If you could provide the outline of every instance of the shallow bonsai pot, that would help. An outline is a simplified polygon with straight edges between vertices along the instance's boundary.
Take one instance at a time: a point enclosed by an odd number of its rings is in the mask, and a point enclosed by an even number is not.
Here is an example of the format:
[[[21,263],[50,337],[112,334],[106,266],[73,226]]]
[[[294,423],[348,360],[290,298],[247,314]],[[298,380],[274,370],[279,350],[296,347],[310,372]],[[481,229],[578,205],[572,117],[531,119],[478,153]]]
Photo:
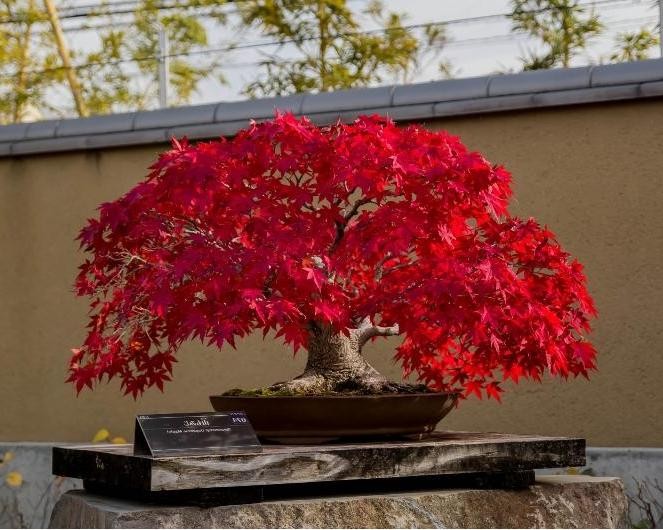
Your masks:
[[[215,411],[245,411],[258,436],[263,440],[282,443],[318,443],[340,439],[380,438],[423,435],[432,431],[440,420],[451,411],[459,395],[452,393],[418,393],[412,394],[301,396],[209,396]]]

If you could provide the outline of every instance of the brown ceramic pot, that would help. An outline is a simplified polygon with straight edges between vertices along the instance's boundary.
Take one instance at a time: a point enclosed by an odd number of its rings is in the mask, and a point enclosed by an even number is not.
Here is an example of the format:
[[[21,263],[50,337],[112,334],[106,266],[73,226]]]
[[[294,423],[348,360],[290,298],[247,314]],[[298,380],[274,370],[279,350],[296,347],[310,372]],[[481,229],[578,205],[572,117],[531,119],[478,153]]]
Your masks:
[[[304,396],[209,396],[215,411],[244,411],[259,437],[266,441],[285,443],[315,443],[332,440],[423,435],[432,431],[440,420],[449,413],[457,399],[457,394],[445,393],[407,394]]]

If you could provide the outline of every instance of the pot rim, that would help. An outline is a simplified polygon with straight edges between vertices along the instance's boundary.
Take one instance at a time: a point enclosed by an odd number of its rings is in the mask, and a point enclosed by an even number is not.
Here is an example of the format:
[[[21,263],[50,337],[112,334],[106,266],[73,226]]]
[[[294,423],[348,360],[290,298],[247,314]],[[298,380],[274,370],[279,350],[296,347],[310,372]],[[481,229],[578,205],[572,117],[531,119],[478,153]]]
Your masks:
[[[368,398],[375,399],[389,398],[390,399],[412,397],[439,397],[444,396],[448,397],[459,396],[463,393],[457,391],[455,392],[431,392],[409,393],[395,393],[373,394],[353,394],[349,395],[333,394],[292,395],[270,395],[266,396],[254,395],[233,395],[229,396],[223,395],[212,395],[209,397],[228,399],[253,399],[257,400],[264,399],[359,399],[364,399]]]

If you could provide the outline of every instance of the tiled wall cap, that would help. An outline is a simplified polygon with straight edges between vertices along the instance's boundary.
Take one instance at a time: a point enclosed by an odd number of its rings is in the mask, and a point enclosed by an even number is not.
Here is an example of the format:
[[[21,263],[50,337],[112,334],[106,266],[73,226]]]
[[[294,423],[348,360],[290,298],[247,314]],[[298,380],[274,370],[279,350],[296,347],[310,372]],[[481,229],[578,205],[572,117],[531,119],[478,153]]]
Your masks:
[[[565,105],[586,104],[625,99],[631,99],[637,97],[638,93],[638,85],[634,84],[622,85],[572,90],[537,94],[533,94],[533,103],[537,106],[554,106]]]
[[[132,131],[134,119],[137,113],[133,112],[131,113],[121,113],[104,116],[96,116],[88,118],[62,120],[57,130],[57,136],[60,137],[81,135],[100,134],[115,132]]]
[[[359,116],[372,114],[374,112],[363,109],[357,109],[359,110],[338,111],[315,113],[307,113],[306,117],[310,119],[315,124],[321,126],[331,125],[339,121],[346,123],[351,123],[356,120]]]
[[[654,82],[644,83],[639,86],[640,94],[643,96],[648,97],[655,96],[659,96],[663,95],[663,80],[658,82]]]
[[[249,120],[238,120],[230,122],[220,122],[211,124],[196,126],[184,126],[172,128],[168,130],[166,135],[168,139],[175,137],[176,138],[186,137],[190,139],[217,139],[223,136],[231,136],[235,134],[240,130],[248,126]]]
[[[306,115],[318,113],[351,111],[360,110],[366,110],[369,114],[371,109],[388,106],[391,106],[393,87],[389,86],[383,87],[344,90],[332,92],[325,92],[309,96],[304,100],[301,113]]]
[[[439,103],[434,106],[434,116],[439,117],[455,115],[472,114],[483,112],[489,112],[513,110],[531,107],[532,97],[531,93],[522,95],[515,95],[460,101],[445,102]]]
[[[434,103],[457,100],[480,98],[488,96],[488,84],[491,77],[474,77],[472,78],[456,79],[398,86],[394,89],[393,100],[393,105],[395,106],[425,103]]]
[[[24,139],[32,139],[51,138],[55,137],[57,129],[61,121],[59,120],[47,120],[45,121],[41,121],[29,123],[25,134]]]
[[[259,121],[272,118],[277,109],[310,116],[315,123],[324,124],[340,119],[350,121],[362,114],[382,113],[400,121],[417,120],[439,117],[608,101],[663,96],[663,58],[630,63],[448,80],[393,87],[365,88],[317,94],[307,94],[148,111],[82,119],[44,121],[0,127],[0,155],[98,148],[168,142],[169,137],[188,135],[196,139],[234,134],[252,119]]]
[[[150,129],[146,130],[91,135],[86,137],[86,146],[89,148],[118,147],[130,145],[136,145],[158,143],[165,143],[169,141],[165,129]]]
[[[11,124],[3,126],[0,126],[0,142],[7,142],[16,141],[24,139],[29,123],[21,123],[19,124]]]
[[[215,122],[221,122],[243,120],[247,123],[252,119],[270,118],[274,116],[277,109],[286,112],[301,113],[301,109],[302,103],[306,96],[305,94],[296,94],[298,95],[223,103],[217,105],[215,113]]]
[[[589,87],[591,67],[559,69],[529,71],[516,74],[501,75],[493,77],[488,90],[489,96],[496,96],[566,90]]]
[[[137,113],[134,123],[134,130],[175,127],[181,125],[211,123],[214,121],[215,111],[217,104],[208,104],[183,107],[178,107],[154,110],[146,112],[141,112]]]
[[[56,152],[73,151],[85,149],[87,145],[85,137],[79,136],[74,137],[54,138],[48,138],[22,141],[13,143],[10,146],[11,155],[21,155],[36,154],[44,152]]]
[[[433,104],[429,103],[427,104],[419,104],[398,106],[375,109],[374,113],[390,117],[393,121],[404,122],[415,120],[429,119],[433,114]]]
[[[601,86],[658,81],[663,80],[663,59],[652,59],[640,61],[598,66],[593,68],[591,78],[591,86]]]

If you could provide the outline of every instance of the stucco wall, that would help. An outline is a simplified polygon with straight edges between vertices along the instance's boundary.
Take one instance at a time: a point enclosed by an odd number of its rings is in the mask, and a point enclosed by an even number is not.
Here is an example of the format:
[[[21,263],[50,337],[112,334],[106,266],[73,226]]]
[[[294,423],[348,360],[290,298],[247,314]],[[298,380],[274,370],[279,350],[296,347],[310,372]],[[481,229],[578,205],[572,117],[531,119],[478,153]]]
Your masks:
[[[595,446],[663,446],[663,402],[659,375],[663,372],[662,338],[663,284],[663,190],[661,183],[663,160],[663,100],[650,100],[449,119],[427,124],[433,128],[446,128],[497,163],[504,163],[514,176],[515,199],[512,208],[519,215],[533,215],[556,231],[562,243],[584,263],[600,313],[593,338],[600,352],[599,371],[591,381],[546,381],[543,385],[523,384],[506,393],[503,403],[470,400],[449,415],[441,428],[583,435]],[[252,337],[239,344],[238,350],[215,351],[192,344],[182,349],[174,380],[162,394],[153,390],[137,402],[121,396],[115,383],[75,397],[72,387],[64,384],[68,350],[82,341],[86,305],[71,294],[71,283],[82,257],[73,238],[99,202],[117,197],[145,174],[145,169],[164,146],[38,156],[0,160],[0,440],[88,440],[102,425],[118,435],[132,436],[133,416],[138,412],[209,410],[207,395],[232,387],[263,385],[298,373],[304,362],[303,355],[293,360],[290,352],[275,341]],[[390,358],[394,340],[373,344],[368,355],[378,368],[395,377],[399,371]]]

